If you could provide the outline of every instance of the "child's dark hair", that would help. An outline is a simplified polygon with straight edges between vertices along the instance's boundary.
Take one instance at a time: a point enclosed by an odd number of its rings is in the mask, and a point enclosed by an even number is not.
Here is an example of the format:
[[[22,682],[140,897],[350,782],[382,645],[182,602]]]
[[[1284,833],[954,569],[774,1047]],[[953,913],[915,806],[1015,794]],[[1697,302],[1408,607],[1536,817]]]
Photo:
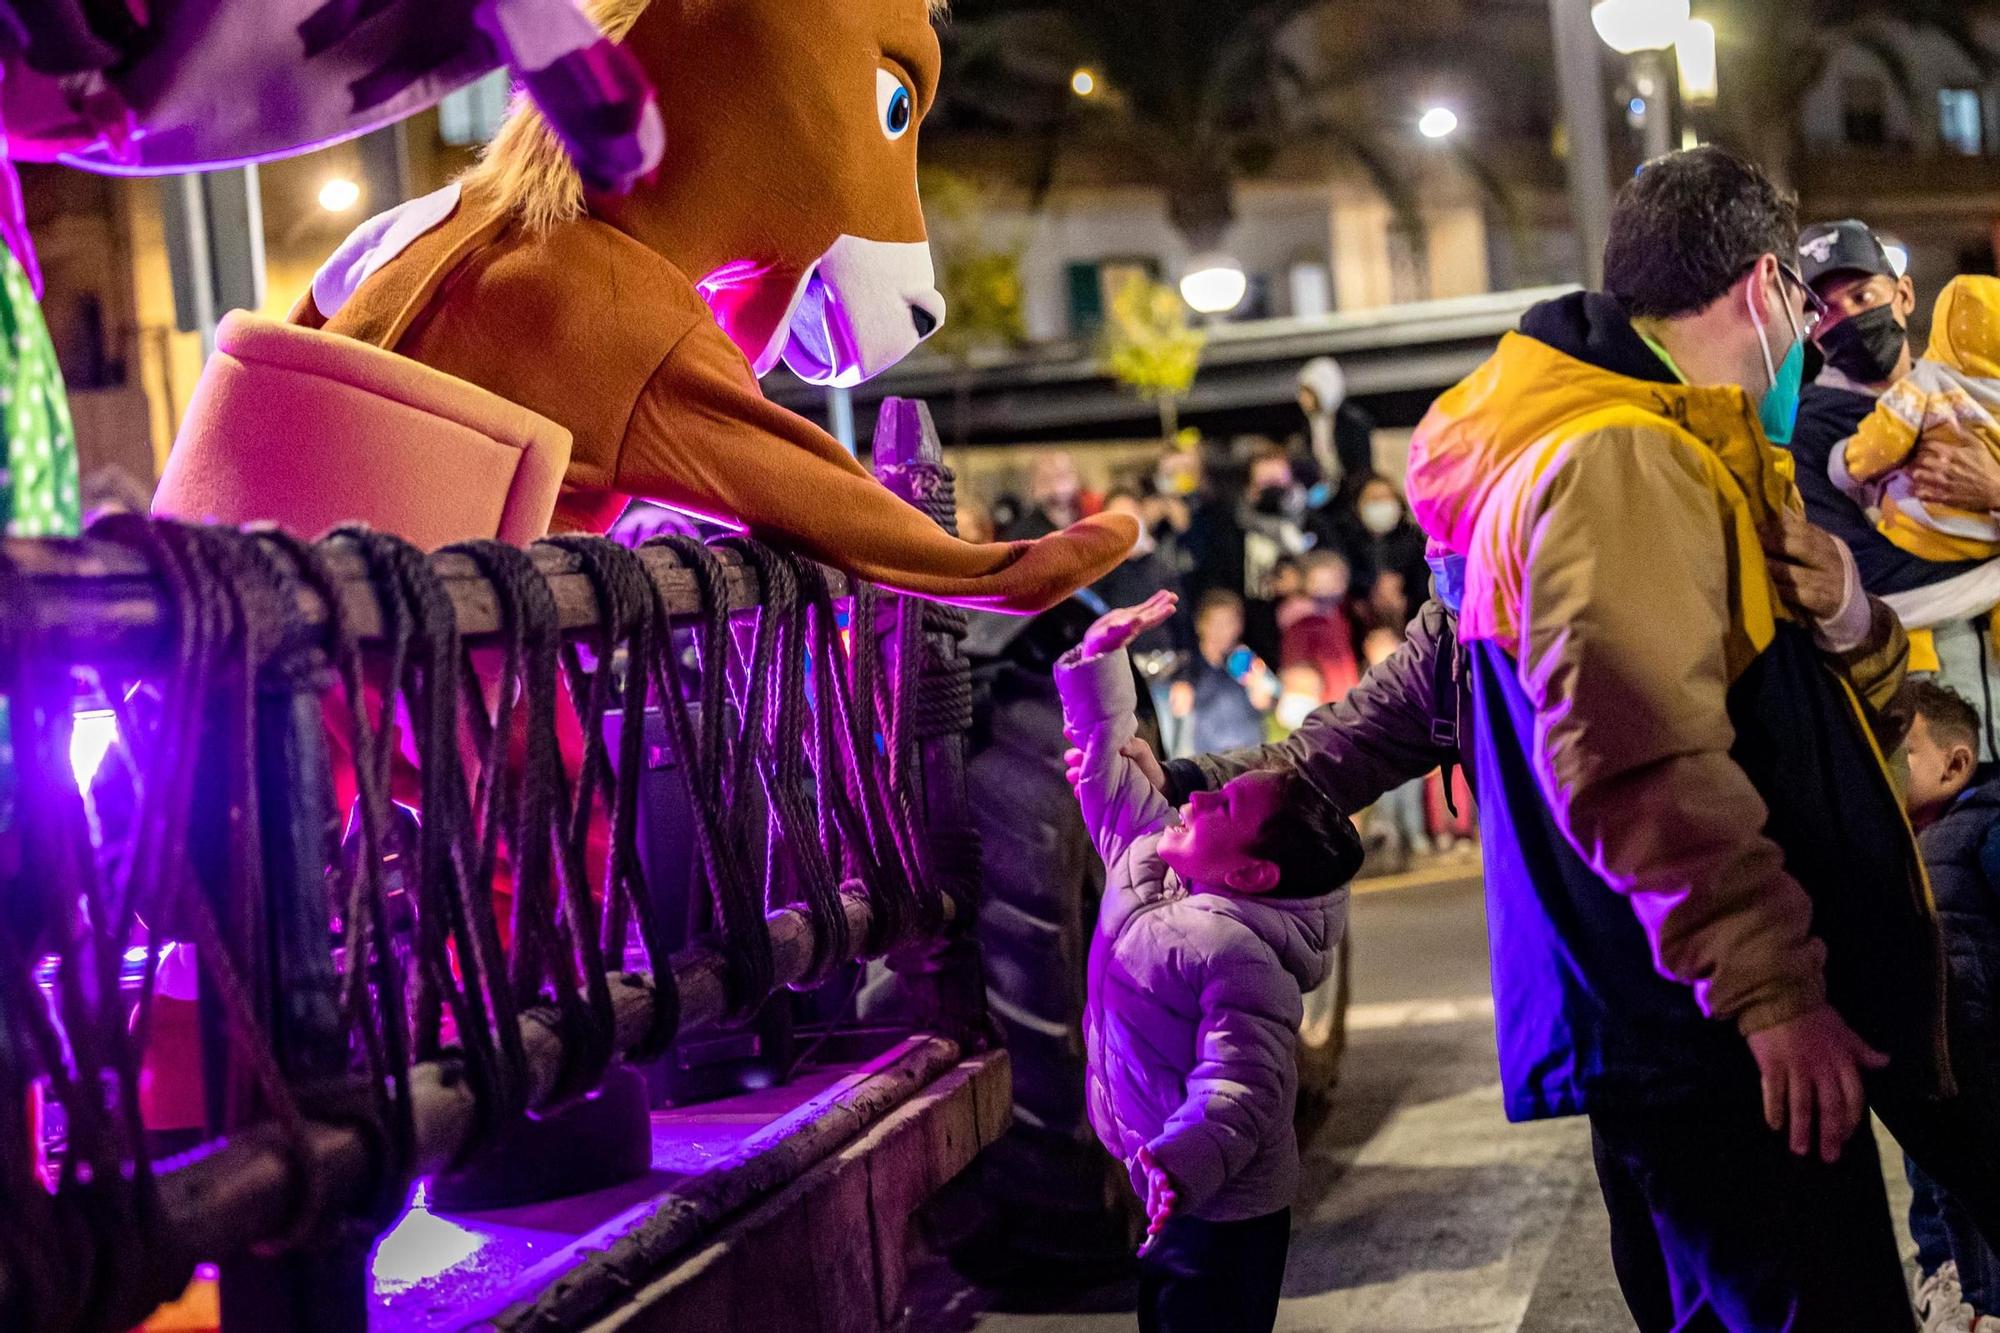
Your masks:
[[[1360,868],[1364,854],[1361,842],[1349,819],[1294,769],[1275,770],[1279,786],[1276,806],[1249,848],[1252,854],[1276,865],[1280,875],[1272,896],[1305,898],[1322,895],[1350,881]]]
[[[1941,745],[1963,743],[1978,752],[1981,721],[1977,707],[1955,690],[1929,679],[1918,679],[1905,682],[1895,703],[1911,718],[1921,717],[1934,741]]]

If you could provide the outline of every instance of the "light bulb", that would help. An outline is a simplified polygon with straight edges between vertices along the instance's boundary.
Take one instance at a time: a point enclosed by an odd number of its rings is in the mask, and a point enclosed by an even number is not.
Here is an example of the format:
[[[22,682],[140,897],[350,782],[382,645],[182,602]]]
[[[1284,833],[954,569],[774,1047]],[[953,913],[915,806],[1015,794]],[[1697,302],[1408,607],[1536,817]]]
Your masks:
[[[1226,255],[1210,254],[1193,259],[1180,283],[1182,297],[1190,307],[1198,313],[1210,315],[1227,313],[1241,304],[1247,293],[1248,279],[1240,263]]]
[[[360,200],[361,188],[355,181],[342,177],[336,177],[326,181],[321,187],[317,197],[319,205],[328,212],[341,213],[352,209]]]

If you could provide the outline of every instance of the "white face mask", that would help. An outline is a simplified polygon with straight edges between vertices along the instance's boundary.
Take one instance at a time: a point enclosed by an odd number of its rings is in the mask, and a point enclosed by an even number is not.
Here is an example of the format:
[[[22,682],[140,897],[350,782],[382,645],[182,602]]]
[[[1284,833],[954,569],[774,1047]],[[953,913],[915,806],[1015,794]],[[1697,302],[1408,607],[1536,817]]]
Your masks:
[[[1368,531],[1378,536],[1386,535],[1399,527],[1403,514],[1401,502],[1391,499],[1367,501],[1360,505],[1358,511],[1361,522]]]
[[[1280,725],[1288,731],[1296,731],[1319,704],[1317,697],[1305,694],[1285,693],[1279,699],[1275,707],[1275,716]]]

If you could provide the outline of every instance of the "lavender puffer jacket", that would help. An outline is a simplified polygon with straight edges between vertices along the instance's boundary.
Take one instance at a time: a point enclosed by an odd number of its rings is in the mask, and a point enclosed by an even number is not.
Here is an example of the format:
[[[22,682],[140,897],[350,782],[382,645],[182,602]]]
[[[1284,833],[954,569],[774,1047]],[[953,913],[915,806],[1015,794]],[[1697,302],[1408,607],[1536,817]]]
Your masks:
[[[1214,1222],[1254,1218],[1292,1205],[1301,1170],[1292,1119],[1297,1093],[1296,1035],[1302,1016],[1302,994],[1324,980],[1348,915],[1345,885],[1313,898],[1246,897],[1188,890],[1158,856],[1159,834],[1179,817],[1132,762],[1118,752],[1136,733],[1133,673],[1123,651],[1085,660],[1071,653],[1056,670],[1068,725],[1084,755],[1078,789],[1086,824],[1108,869],[1105,892],[1089,959],[1084,1029],[1089,1066],[1088,1107],[1093,1126],[1108,1150],[1125,1163],[1142,1198],[1145,1184],[1135,1158],[1145,1145],[1176,1184],[1183,1212]]]

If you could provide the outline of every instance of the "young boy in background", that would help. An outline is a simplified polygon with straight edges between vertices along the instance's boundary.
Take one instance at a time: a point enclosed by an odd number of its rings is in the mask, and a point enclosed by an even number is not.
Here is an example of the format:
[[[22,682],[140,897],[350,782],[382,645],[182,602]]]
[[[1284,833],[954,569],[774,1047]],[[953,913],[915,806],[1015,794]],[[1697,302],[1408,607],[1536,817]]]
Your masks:
[[[1141,764],[1128,643],[1171,617],[1176,599],[1165,593],[1101,618],[1056,669],[1072,749],[1065,757],[1085,821],[1108,872],[1088,965],[1085,1019],[1089,1116],[1102,1142],[1126,1167],[1150,1219],[1141,1258],[1139,1326],[1147,1333],[1270,1333],[1277,1315],[1300,1165],[1293,1120],[1298,1085],[1296,1042],[1304,993],[1324,981],[1347,918],[1347,883],[1362,859],[1359,840],[1343,815],[1292,772],[1256,771],[1172,809]]]
[[[1996,1030],[1992,988],[2000,982],[2000,767],[1977,765],[1980,717],[1974,706],[1952,690],[1926,679],[1906,683],[1897,701],[1913,716],[1907,742],[1910,777],[1907,805],[1933,889],[1947,961],[1947,1028],[1952,1066],[1961,1089],[1989,1125],[2000,1125],[2000,1030]],[[1919,1283],[1916,1302],[1927,1333],[2000,1333],[2000,1263],[1963,1208],[1906,1158],[1906,1169],[1913,1191],[1909,1228],[1918,1245]]]

